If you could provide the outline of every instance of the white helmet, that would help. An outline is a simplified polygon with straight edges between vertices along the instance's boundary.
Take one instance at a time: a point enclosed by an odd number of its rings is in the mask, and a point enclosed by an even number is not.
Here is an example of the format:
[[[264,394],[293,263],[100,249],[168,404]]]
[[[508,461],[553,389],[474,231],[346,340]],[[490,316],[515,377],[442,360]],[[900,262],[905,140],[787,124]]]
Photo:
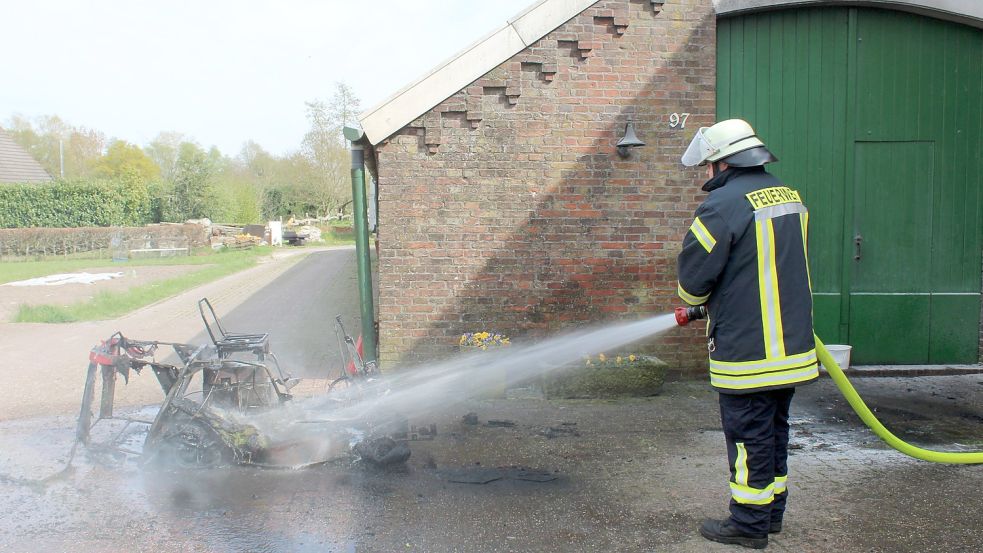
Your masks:
[[[770,152],[756,135],[752,127],[746,121],[739,119],[730,119],[716,123],[710,127],[700,127],[681,160],[684,165],[689,167],[704,165],[708,162],[726,161],[729,165],[740,167],[749,167],[777,161],[776,157]]]

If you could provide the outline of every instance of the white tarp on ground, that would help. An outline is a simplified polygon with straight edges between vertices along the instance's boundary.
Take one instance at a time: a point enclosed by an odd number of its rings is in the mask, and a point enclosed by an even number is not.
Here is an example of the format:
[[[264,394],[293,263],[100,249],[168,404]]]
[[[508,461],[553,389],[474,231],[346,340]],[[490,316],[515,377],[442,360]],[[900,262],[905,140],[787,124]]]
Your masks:
[[[55,286],[67,284],[91,284],[95,282],[124,277],[122,272],[116,272],[114,273],[81,273],[59,274],[3,284],[5,286]]]

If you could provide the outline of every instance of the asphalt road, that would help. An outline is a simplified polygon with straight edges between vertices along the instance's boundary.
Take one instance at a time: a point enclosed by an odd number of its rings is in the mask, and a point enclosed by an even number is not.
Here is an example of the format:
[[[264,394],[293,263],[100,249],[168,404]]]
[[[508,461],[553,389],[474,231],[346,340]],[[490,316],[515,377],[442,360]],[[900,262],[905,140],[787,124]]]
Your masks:
[[[335,315],[342,315],[346,328],[353,337],[357,337],[361,328],[357,281],[357,269],[354,248],[313,253],[273,281],[257,291],[220,319],[228,332],[249,333],[269,332],[271,348],[284,368],[296,377],[316,378],[338,373],[341,366],[341,358],[335,332]],[[203,330],[190,343],[201,343],[209,341],[207,334]],[[218,311],[222,313],[221,305],[214,305]]]

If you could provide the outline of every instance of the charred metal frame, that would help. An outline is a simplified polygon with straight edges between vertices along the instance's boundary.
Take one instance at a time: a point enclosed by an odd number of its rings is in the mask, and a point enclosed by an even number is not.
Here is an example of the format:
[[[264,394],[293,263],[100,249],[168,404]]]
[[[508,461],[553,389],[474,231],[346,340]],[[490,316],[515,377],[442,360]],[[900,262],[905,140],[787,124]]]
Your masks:
[[[142,455],[143,462],[162,460],[182,468],[243,464],[278,466],[276,453],[303,443],[278,443],[261,434],[253,424],[239,415],[253,414],[277,408],[293,397],[287,391],[298,380],[286,377],[269,348],[266,334],[236,335],[235,339],[262,342],[262,347],[234,347],[234,351],[222,352],[213,336],[213,346],[130,339],[118,331],[91,350],[76,434],[76,444],[133,455]],[[365,461],[378,465],[404,463],[410,453],[406,442],[433,439],[437,432],[435,424],[425,427],[410,426],[405,419],[395,417],[370,429],[372,436],[354,444],[351,451]],[[358,346],[346,332],[339,315],[336,326],[344,364],[341,377],[331,382],[327,392],[342,405],[387,391],[374,362],[363,360]],[[147,367],[151,368],[165,396],[156,417],[151,421],[114,415],[115,387],[120,374],[128,382],[131,371],[139,373]],[[91,445],[91,430],[102,420],[123,420],[126,425],[107,443]],[[119,446],[128,429],[134,422],[149,426],[142,453]],[[161,348],[169,348],[182,360],[180,366],[156,361],[155,356]],[[101,382],[98,416],[93,421],[93,408],[100,374]],[[253,355],[256,362],[230,358],[230,353]],[[191,390],[192,381],[201,374],[201,390]],[[329,420],[302,420],[303,423],[337,424]],[[200,401],[191,397],[201,393]],[[222,331],[226,339],[232,336]]]

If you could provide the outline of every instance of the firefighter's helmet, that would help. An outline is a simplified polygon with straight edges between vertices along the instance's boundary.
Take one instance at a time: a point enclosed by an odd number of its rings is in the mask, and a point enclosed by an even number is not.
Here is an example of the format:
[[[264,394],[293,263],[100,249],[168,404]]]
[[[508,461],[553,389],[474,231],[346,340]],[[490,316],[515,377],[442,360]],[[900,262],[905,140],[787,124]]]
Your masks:
[[[700,127],[681,160],[684,165],[691,167],[721,161],[735,167],[751,167],[777,161],[777,159],[757,136],[749,123],[740,119],[730,119],[716,123],[710,127]]]

